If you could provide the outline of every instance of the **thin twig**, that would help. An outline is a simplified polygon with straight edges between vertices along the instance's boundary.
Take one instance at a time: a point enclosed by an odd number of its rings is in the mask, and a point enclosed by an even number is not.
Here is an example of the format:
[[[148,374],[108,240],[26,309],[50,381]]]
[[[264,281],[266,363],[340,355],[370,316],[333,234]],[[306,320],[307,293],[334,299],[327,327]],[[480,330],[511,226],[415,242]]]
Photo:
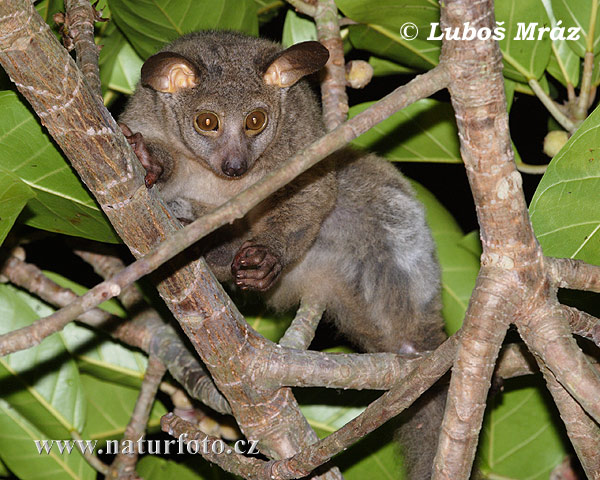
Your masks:
[[[536,95],[549,112],[563,128],[572,134],[577,129],[577,125],[564,114],[560,107],[543,89],[536,79],[530,79],[528,83]]]
[[[84,458],[90,466],[103,475],[107,475],[109,470],[109,466],[104,463],[94,454],[86,450],[85,451],[79,450],[82,454]],[[84,442],[79,432],[71,431],[71,437],[75,440],[80,442]]]
[[[150,356],[144,378],[142,384],[130,421],[125,430],[122,442],[134,445],[134,452],[130,453],[120,452],[114,460],[110,468],[110,477],[119,479],[128,478],[135,472],[135,467],[139,454],[137,448],[138,440],[142,438],[144,434],[161,380],[165,373],[166,369],[162,362],[154,356]]]
[[[232,449],[226,454],[217,454],[213,452],[220,452],[221,447],[228,448],[221,439],[206,434],[199,430],[195,425],[180,418],[172,413],[169,413],[161,418],[161,429],[188,446],[189,453],[198,453],[207,460],[218,465],[224,470],[244,478],[266,478],[263,473],[271,462],[266,462],[257,458],[252,457],[239,454]],[[190,442],[195,442],[191,445],[190,446]],[[247,442],[248,449],[250,444]]]
[[[580,91],[574,111],[575,118],[582,120],[586,118],[589,106],[591,94],[593,89],[592,82],[594,63],[595,56],[593,52],[587,51],[584,58],[584,64],[581,83]],[[596,9],[597,7],[597,2],[592,2]],[[595,22],[595,16],[593,23]]]
[[[446,74],[443,66],[438,66],[397,89],[363,112],[349,120],[299,153],[280,168],[245,190],[221,206],[178,231],[145,255],[109,279],[97,285],[69,305],[27,327],[0,336],[0,357],[5,355],[37,345],[47,336],[60,330],[79,315],[103,302],[120,294],[123,288],[151,272],[200,239],[223,225],[241,217],[267,197],[330,154],[400,109],[422,98],[426,98],[446,85]]]
[[[307,349],[314,337],[316,329],[324,311],[324,307],[307,299],[303,299],[299,308],[291,324],[281,338],[279,344],[284,347],[302,350]]]
[[[314,2],[310,3],[304,0],[287,0],[289,4],[291,4],[295,9],[297,11],[303,14],[311,17],[315,16],[317,11],[317,7]]]

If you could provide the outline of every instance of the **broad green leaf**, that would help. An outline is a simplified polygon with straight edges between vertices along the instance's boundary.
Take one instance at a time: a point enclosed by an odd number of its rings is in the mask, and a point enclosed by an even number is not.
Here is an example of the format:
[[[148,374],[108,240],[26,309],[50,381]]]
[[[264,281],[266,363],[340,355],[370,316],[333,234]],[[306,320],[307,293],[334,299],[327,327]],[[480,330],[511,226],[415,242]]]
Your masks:
[[[199,455],[195,455],[187,461],[182,463],[178,463],[154,456],[149,455],[142,458],[136,467],[136,471],[145,480],[231,480],[239,478],[214,466]]]
[[[459,247],[463,247],[477,257],[480,257],[482,253],[482,247],[480,239],[480,235],[478,230],[474,230],[463,237],[458,243]]]
[[[552,48],[552,54],[547,69],[548,73],[551,75],[565,86],[569,84],[577,86],[579,82],[580,64],[580,59],[567,44],[565,40],[558,39],[554,41],[551,36]],[[554,15],[551,0],[541,0],[551,22],[552,28],[557,27],[557,20]],[[562,20],[558,27],[559,29],[562,25]]]
[[[82,371],[90,374],[100,379],[131,387],[138,388],[141,384],[147,363],[146,357],[139,352],[130,349],[112,340],[108,336],[85,327],[71,324],[63,330],[63,337],[68,350],[77,360]]]
[[[83,434],[84,438],[98,440],[120,440],[130,420],[138,395],[138,390],[117,384],[103,381],[83,373],[81,380],[86,394],[88,414],[86,426]],[[148,426],[155,429],[160,423],[160,419],[167,411],[160,401],[155,401],[150,416]]]
[[[453,334],[461,327],[471,294],[475,284],[480,265],[479,260],[480,255],[474,252],[474,242],[470,234],[465,237],[460,228],[452,216],[434,196],[434,195],[416,182],[411,182],[417,193],[417,197],[424,205],[426,209],[426,218],[436,244],[438,257],[442,270],[442,294],[443,308],[442,312],[445,320],[447,333]]]
[[[498,41],[503,55],[504,68],[503,75],[511,79],[520,82],[527,82],[531,79],[539,79],[543,74],[550,59],[551,47],[550,37],[547,32],[538,40],[538,28],[547,26],[551,23],[540,0],[505,0],[495,3],[495,15],[497,23],[504,22],[505,34],[503,39]],[[533,39],[531,39],[527,28],[532,28]]]
[[[418,37],[412,40],[405,40],[396,29],[392,29],[371,23],[370,25],[349,25],[349,33],[350,41],[355,48],[369,51],[377,56],[392,60],[408,67],[420,70],[428,70],[437,65],[439,59],[441,43],[437,41],[426,41]]]
[[[0,390],[4,399],[51,439],[69,438],[72,430],[81,431],[85,422],[86,407],[77,367],[66,350],[60,335],[51,335],[38,346],[0,358]],[[0,285],[0,334],[15,330],[32,323],[40,317],[47,315],[53,311],[50,307],[31,296],[9,285]]]
[[[236,30],[254,35],[258,34],[257,4],[252,0],[180,0],[176,2],[169,0],[107,0],[113,16],[117,25],[125,35],[142,58],[146,58],[154,53],[167,43],[186,33],[204,29],[229,30]]]
[[[27,201],[34,195],[30,188],[17,177],[1,168],[0,169],[0,245],[1,245]]]
[[[578,56],[584,58],[586,51],[592,51],[596,56],[600,51],[600,16],[598,0],[551,0],[552,8],[557,21],[562,20],[562,25],[566,30],[565,36],[569,35],[569,29],[573,28],[578,29],[578,40],[567,40],[567,44]],[[591,25],[593,32],[593,39],[589,35]]]
[[[458,133],[452,108],[450,104],[430,99],[423,99],[401,110],[368,131],[352,142],[356,146],[378,153],[393,161],[429,162],[438,163],[462,163],[459,147]],[[358,104],[350,109],[350,117],[354,116],[370,106],[375,102]]]
[[[88,291],[88,289],[59,274],[49,271],[44,271],[44,274],[50,279],[62,287],[70,289],[76,294],[81,296]],[[127,313],[116,299],[113,298],[101,303],[98,307],[112,314],[124,319],[127,317]]]
[[[432,23],[439,23],[440,13],[438,2],[431,0],[378,0],[375,5],[364,0],[336,0],[336,4],[345,16],[359,23],[383,26],[397,32],[408,22],[415,24],[419,31],[418,38],[424,40],[430,33]]]
[[[537,237],[546,255],[557,257],[577,258],[593,264],[600,264],[600,209],[598,205],[600,186],[600,109],[596,108],[553,159],[538,186],[529,208],[532,223]]]
[[[488,405],[488,413],[484,420],[479,455],[481,459],[480,468],[486,478],[546,480],[552,470],[567,454],[562,431],[557,428],[561,421],[554,409],[550,412],[548,408],[553,403],[540,381],[532,382],[529,376],[527,379],[508,380],[503,392],[493,397]]]
[[[594,59],[594,65],[592,75],[592,85],[597,86],[600,84],[600,55],[596,55]]]
[[[564,85],[570,84],[577,87],[579,83],[580,67],[580,58],[567,46],[565,42],[553,42],[552,49],[552,54],[547,69],[548,73]]]
[[[317,33],[314,21],[300,16],[290,9],[287,13],[286,16],[283,29],[282,43],[285,48],[300,42],[312,40],[317,40]]]
[[[31,189],[35,196],[29,200],[20,219],[26,223],[36,228],[108,242],[116,242],[120,241],[110,224],[93,199],[48,136],[43,130],[37,119],[13,91],[0,92],[0,108],[2,115],[0,122],[0,166],[4,169],[10,171]]]
[[[141,68],[143,61],[137,54],[129,43],[117,28],[112,23],[107,29],[106,34],[103,40],[103,47],[100,53],[99,64],[101,81],[104,89],[108,88],[124,94],[132,94],[139,79]]]
[[[369,57],[369,63],[373,68],[373,76],[381,76],[401,74],[411,73],[415,73],[416,71],[410,68],[391,61],[374,56]]]
[[[133,349],[126,347],[110,338],[101,332],[97,332],[90,328],[70,323],[61,333],[68,350],[77,360],[82,371],[92,374],[98,378],[128,386],[139,388],[146,369],[147,359],[145,355]],[[62,276],[52,272],[44,272],[46,276],[61,286],[69,289],[78,295],[84,294],[88,289]],[[111,299],[98,306],[112,314],[125,319],[128,315],[115,299]]]
[[[55,443],[49,454],[44,451],[39,454],[35,440],[52,440],[38,429],[26,418],[5,401],[0,398],[0,457],[17,477],[22,480],[91,480],[96,478],[96,473],[79,452],[61,454]]]

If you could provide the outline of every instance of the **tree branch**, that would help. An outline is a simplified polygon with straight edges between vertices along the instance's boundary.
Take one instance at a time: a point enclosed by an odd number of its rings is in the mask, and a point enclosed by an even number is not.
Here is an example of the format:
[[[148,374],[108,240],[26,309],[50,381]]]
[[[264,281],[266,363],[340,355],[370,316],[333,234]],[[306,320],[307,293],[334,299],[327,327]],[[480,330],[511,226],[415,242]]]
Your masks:
[[[544,375],[548,388],[556,404],[566,428],[569,437],[576,452],[589,479],[600,478],[600,451],[597,446],[600,444],[600,429],[596,423],[585,413],[581,407],[573,398],[559,383],[554,376],[543,364],[539,364],[541,370]]]
[[[67,27],[68,33],[72,37],[76,52],[77,64],[81,70],[91,90],[97,95],[101,101],[102,95],[98,64],[99,56],[99,48],[94,41],[94,22],[98,17],[95,7],[91,5],[89,0],[65,0],[64,4],[66,13],[65,18],[65,26]]]
[[[600,266],[591,265],[579,260],[547,257],[546,259],[552,279],[558,287],[600,293]]]
[[[303,477],[355,442],[407,408],[440,378],[450,368],[458,342],[458,333],[447,340],[436,350],[426,357],[408,374],[404,380],[372,403],[358,416],[336,431],[317,443],[309,446],[293,457],[286,460],[274,462],[269,473],[269,478],[276,480],[283,479],[291,479]]]
[[[281,338],[279,344],[283,347],[305,350],[308,348],[314,337],[316,329],[324,311],[324,307],[313,302],[307,299],[303,299],[299,308],[291,324]]]
[[[326,128],[330,131],[337,127],[345,121],[349,110],[346,89],[346,76],[343,43],[340,34],[338,15],[338,10],[334,0],[319,0],[314,17],[319,41],[329,50],[329,59],[323,70],[324,74],[321,83],[323,117]]]
[[[581,405],[596,421],[600,423],[600,405],[598,401],[598,392],[600,392],[600,375],[591,365],[576,343],[565,321],[561,306],[544,303],[533,309],[531,313],[518,327],[522,337],[534,355],[543,362],[552,372],[560,383]]]
[[[585,312],[579,310],[573,307],[562,306],[562,311],[568,321],[573,333],[593,341],[596,345],[600,347],[600,319],[597,318]]]
[[[220,466],[223,470],[245,478],[257,478],[255,479],[267,478],[263,474],[270,462],[265,462],[256,458],[251,457],[232,452],[228,454],[215,454],[214,451],[219,451],[222,440],[203,433],[194,425],[176,416],[171,412],[161,418],[161,426],[162,430],[186,444],[194,440],[196,446],[200,446],[196,451],[205,459]]]

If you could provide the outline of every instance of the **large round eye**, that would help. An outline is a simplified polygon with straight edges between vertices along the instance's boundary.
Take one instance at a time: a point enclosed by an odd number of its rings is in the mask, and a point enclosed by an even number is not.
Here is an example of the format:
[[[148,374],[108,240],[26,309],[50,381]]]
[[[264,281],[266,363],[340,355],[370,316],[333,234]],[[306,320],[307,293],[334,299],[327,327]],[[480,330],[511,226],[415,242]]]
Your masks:
[[[216,132],[219,128],[219,117],[213,112],[205,111],[200,113],[196,116],[195,123],[195,127],[197,131],[201,132]]]
[[[245,121],[245,129],[247,135],[255,135],[259,133],[264,129],[267,124],[267,115],[265,111],[261,109],[258,109],[248,114]]]

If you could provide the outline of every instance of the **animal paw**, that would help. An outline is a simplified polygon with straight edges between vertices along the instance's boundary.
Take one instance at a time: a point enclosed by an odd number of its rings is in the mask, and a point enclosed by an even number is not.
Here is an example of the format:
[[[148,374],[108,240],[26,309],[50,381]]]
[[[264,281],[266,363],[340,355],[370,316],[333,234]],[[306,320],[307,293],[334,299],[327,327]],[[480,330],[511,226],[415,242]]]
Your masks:
[[[268,247],[247,241],[240,248],[235,256],[231,266],[233,277],[237,286],[244,290],[249,289],[261,291],[266,291],[274,284],[282,270],[282,266],[280,260],[272,253]]]
[[[163,168],[153,160],[148,150],[142,134],[138,132],[134,134],[128,126],[123,123],[119,123],[122,132],[135,153],[137,157],[146,171],[145,182],[146,187],[149,189],[154,185],[163,172]]]

